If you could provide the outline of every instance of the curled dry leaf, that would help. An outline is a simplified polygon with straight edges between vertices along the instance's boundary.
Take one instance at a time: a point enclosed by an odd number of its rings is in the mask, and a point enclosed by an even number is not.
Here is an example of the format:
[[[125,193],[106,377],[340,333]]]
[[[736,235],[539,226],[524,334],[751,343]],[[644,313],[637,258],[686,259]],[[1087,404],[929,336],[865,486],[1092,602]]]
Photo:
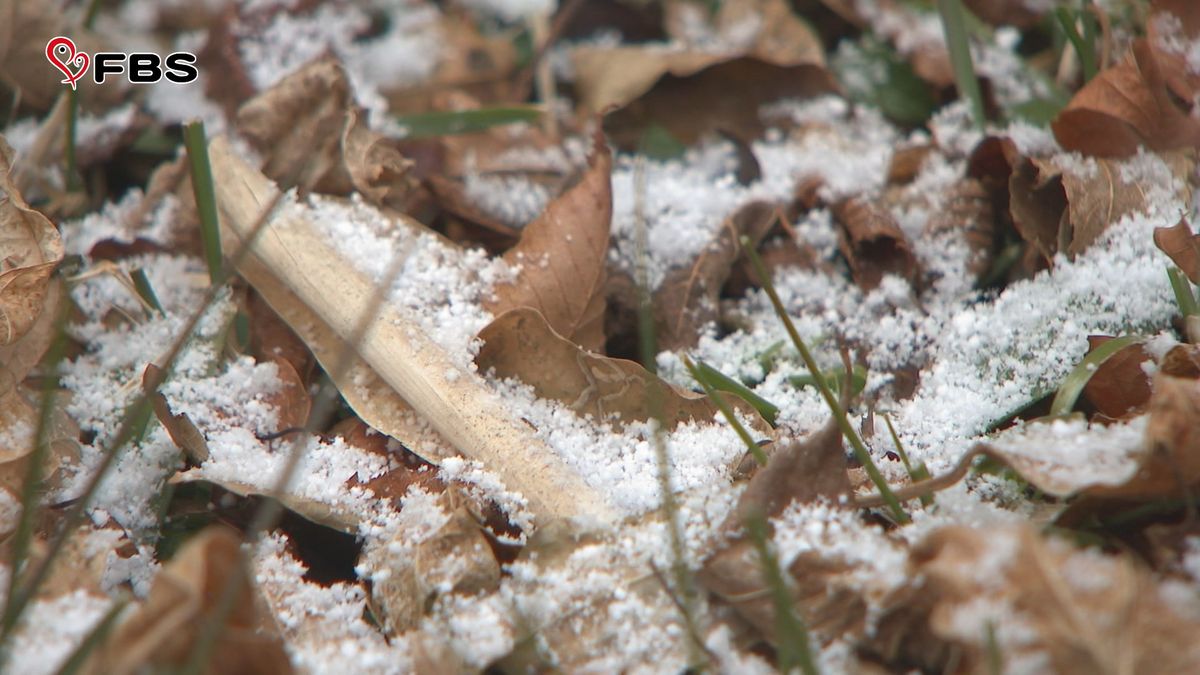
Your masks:
[[[14,152],[7,142],[0,136],[0,346],[11,345],[31,329],[43,311],[51,275],[64,253],[62,241],[57,229],[44,215],[27,205],[12,182]]]
[[[950,188],[942,208],[931,215],[925,226],[925,234],[936,235],[942,233],[959,232],[971,253],[967,263],[967,271],[977,280],[982,279],[990,269],[996,233],[994,209],[992,199],[980,181],[965,177]]]
[[[157,388],[164,376],[160,368],[153,364],[147,364],[143,374],[143,390],[150,399],[156,417],[166,430],[171,439],[194,465],[202,464],[210,457],[206,438],[185,413],[173,413],[166,398]]]
[[[675,351],[695,346],[700,330],[708,323],[718,318],[718,304],[721,290],[742,253],[741,236],[749,237],[752,246],[757,246],[776,220],[779,210],[775,205],[757,201],[745,205],[725,221],[714,237],[697,255],[690,265],[680,267],[668,273],[653,295],[653,303],[656,308],[656,337],[659,349]]]
[[[522,269],[513,283],[497,285],[494,299],[486,308],[496,316],[514,308],[527,307],[538,311],[555,331],[590,351],[603,352],[606,266],[612,215],[611,154],[598,130],[589,167],[578,184],[551,202],[537,219],[524,228],[519,242],[504,255],[505,261]]]
[[[153,670],[176,669],[184,665],[205,621],[217,606],[226,583],[233,575],[241,575],[237,599],[212,649],[206,673],[246,672],[291,673],[292,668],[273,621],[244,569],[239,536],[225,527],[213,526],[194,536],[156,576],[148,598],[133,614],[124,619],[88,662],[87,672],[120,675]]]
[[[1144,343],[1136,343],[1121,349],[1104,361],[1094,372],[1083,390],[1083,394],[1102,416],[1112,419],[1119,419],[1143,412],[1151,396],[1150,376],[1142,366],[1147,362],[1154,363],[1151,355],[1146,351]],[[1089,336],[1089,353],[1113,338],[1109,336]]]
[[[882,615],[873,648],[892,658],[897,650],[917,660],[909,664],[929,671],[985,672],[992,649],[999,654],[1005,667],[1018,668],[1020,664],[1037,664],[1036,669],[1059,673],[1091,673],[1108,672],[1169,673],[1192,672],[1200,668],[1200,625],[1193,615],[1182,615],[1168,602],[1157,581],[1129,555],[1107,555],[1095,549],[1078,549],[1062,540],[1042,537],[1028,524],[983,530],[954,526],[936,530],[910,552],[909,585],[895,595],[892,606]],[[989,648],[989,634],[996,639]]]
[[[1200,283],[1200,235],[1194,235],[1186,219],[1182,217],[1177,225],[1167,228],[1156,228],[1153,235],[1156,246],[1171,258],[1174,263],[1180,268],[1192,283]]]
[[[636,147],[643,130],[653,123],[660,124],[679,140],[690,144],[704,134],[723,128],[743,138],[753,138],[763,130],[757,111],[762,104],[781,98],[804,97],[837,91],[836,83],[824,66],[823,51],[818,37],[781,0],[756,1],[729,3],[718,18],[727,32],[748,14],[761,13],[752,39],[727,40],[731,50],[723,53],[630,46],[611,48],[581,47],[572,52],[576,89],[583,109],[594,114],[612,110],[605,125],[619,147]]]
[[[37,407],[19,386],[0,393],[0,502],[4,507],[0,513],[0,540],[5,539],[15,526],[19,513],[20,496],[24,486],[29,466],[28,458],[34,447],[39,415]],[[51,413],[46,432],[49,451],[45,457],[42,472],[51,488],[57,486],[62,477],[59,470],[79,457],[79,428],[65,411],[65,404],[58,403]],[[59,393],[58,397],[61,402],[66,397]]]
[[[833,213],[840,223],[838,243],[839,250],[846,259],[857,284],[865,290],[872,290],[880,284],[884,275],[893,274],[914,282],[919,278],[919,266],[907,238],[891,214],[882,206],[859,197],[852,197],[833,206]]]
[[[417,186],[409,173],[413,163],[401,155],[396,141],[371,130],[365,124],[362,111],[353,106],[351,86],[344,68],[334,57],[327,56],[315,60],[241,106],[237,114],[237,127],[264,157],[263,172],[280,183],[331,194],[345,194],[356,190],[376,204],[405,211],[410,197]]]
[[[805,439],[790,441],[772,453],[767,464],[754,475],[726,524],[726,528],[738,528],[750,518],[777,517],[791,502],[808,503],[824,497],[837,505],[852,491],[838,426],[832,419],[822,429]],[[810,627],[828,636],[836,636],[861,625],[865,616],[865,603],[849,584],[838,583],[837,577],[851,574],[853,566],[837,558],[814,553],[799,556],[788,569],[794,579],[793,598],[803,610]],[[698,578],[707,589],[731,604],[743,617],[773,640],[776,628],[774,603],[763,577],[762,567],[752,543],[744,539],[718,552],[706,561]]]
[[[1171,88],[1159,54],[1146,38],[1135,40],[1129,54],[1118,64],[1099,73],[1076,94],[1051,125],[1057,141],[1065,149],[1101,157],[1124,157],[1134,154],[1141,144],[1154,151],[1168,151],[1200,146],[1200,119],[1190,113],[1192,97],[1182,98]]]
[[[1057,252],[1063,252],[1072,257],[1080,253],[1100,237],[1106,229],[1125,215],[1143,210],[1147,206],[1146,195],[1148,186],[1141,185],[1114,161],[1105,159],[1093,159],[1081,166],[1059,156],[1047,159],[1032,158],[1018,162],[1009,177],[1010,211],[1014,225],[1023,238],[1049,262]],[[1184,153],[1161,154],[1175,176],[1184,177],[1190,174],[1194,161]],[[1182,180],[1182,197],[1186,201],[1188,181]]]
[[[417,626],[438,596],[449,594],[471,595],[489,592],[499,586],[500,567],[479,524],[464,505],[452,510],[448,519],[441,527],[415,546],[404,546],[385,543],[367,552],[372,568],[386,570],[387,575],[377,575],[372,585],[372,592],[383,613],[386,630],[393,635],[403,633]]]
[[[589,352],[556,333],[535,309],[519,308],[499,316],[478,334],[484,344],[475,360],[482,372],[494,371],[496,377],[517,379],[532,387],[539,397],[557,400],[573,409],[576,413],[619,424],[651,419],[647,403],[652,387],[657,387],[663,397],[661,408],[666,427],[670,429],[683,422],[709,423],[719,414],[718,407],[705,396],[682,390],[661,380],[634,361],[601,356]],[[748,403],[726,393],[726,397],[741,413],[752,418],[755,429],[764,430],[768,427]]]

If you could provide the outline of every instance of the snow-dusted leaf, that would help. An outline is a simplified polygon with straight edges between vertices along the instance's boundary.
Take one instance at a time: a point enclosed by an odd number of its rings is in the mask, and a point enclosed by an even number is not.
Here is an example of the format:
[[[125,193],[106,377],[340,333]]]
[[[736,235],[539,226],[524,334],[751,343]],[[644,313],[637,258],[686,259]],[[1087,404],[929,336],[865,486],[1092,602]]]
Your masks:
[[[825,497],[836,504],[852,492],[840,428],[835,421],[830,420],[818,431],[803,440],[790,440],[772,452],[767,465],[757,471],[740,497],[730,524],[739,525],[754,516],[775,517],[793,502],[806,503]]]
[[[992,262],[995,237],[995,211],[991,197],[980,181],[966,177],[949,188],[944,207],[932,215],[925,225],[925,233],[934,236],[947,232],[961,232],[963,240],[971,251],[971,256],[967,262],[967,271],[976,279],[982,279],[988,272]]]
[[[238,127],[265,158],[263,172],[282,184],[300,186],[331,194],[347,194],[354,189],[375,203],[404,211],[417,184],[411,175],[413,163],[401,155],[396,141],[370,129],[363,118],[364,113],[353,105],[352,88],[343,66],[333,57],[324,57],[314,61],[242,105],[237,114]]]
[[[500,568],[480,525],[465,507],[460,506],[451,513],[445,523],[421,542],[410,549],[397,544],[384,546],[380,553],[383,558],[372,563],[375,568],[386,570],[386,574],[379,574],[373,585],[373,595],[384,613],[385,626],[390,634],[401,634],[417,626],[433,602],[440,596],[454,593],[468,596],[493,591],[500,581]]]
[[[539,217],[523,229],[520,241],[503,256],[510,265],[520,266],[520,273],[512,283],[498,285],[495,289],[495,299],[486,306],[496,316],[514,308],[526,307],[539,311],[555,331],[591,351],[602,353],[604,349],[605,279],[612,216],[611,155],[601,135],[597,132],[589,167],[578,184],[551,202]]]
[[[556,333],[539,313],[529,308],[520,308],[504,313],[480,332],[479,337],[485,342],[475,360],[482,372],[494,371],[498,378],[515,378],[533,387],[539,397],[559,400],[581,415],[589,415],[598,421],[611,421],[620,424],[651,419],[651,411],[648,402],[652,387],[657,387],[662,394],[661,409],[668,430],[689,419],[703,424],[712,421],[720,411],[707,397],[682,390],[663,382],[634,361],[601,356],[587,351]],[[754,419],[756,428],[765,429],[766,425],[750,405],[727,393],[726,398],[741,412]]]
[[[920,659],[909,665],[939,672],[951,665],[962,672],[983,672],[995,652],[1006,669],[1028,668],[1059,673],[1131,672],[1172,674],[1200,669],[1200,624],[1192,613],[1181,613],[1170,595],[1179,590],[1157,580],[1128,554],[1107,554],[1098,549],[1079,549],[1061,539],[1042,537],[1028,524],[982,529],[954,526],[938,529],[913,549],[910,560],[910,586],[897,594],[881,621],[883,635],[891,634],[891,648]],[[908,629],[903,645],[891,628],[895,628],[894,617]]]
[[[42,214],[25,203],[12,181],[14,153],[4,138],[0,136],[0,346],[13,344],[32,327],[43,310],[51,275],[64,253],[61,237],[56,227]]]
[[[1116,65],[1102,71],[1079,91],[1052,124],[1055,136],[1062,148],[1100,157],[1126,157],[1135,153],[1141,144],[1158,152],[1200,146],[1200,120],[1189,113],[1191,98],[1181,99],[1170,89],[1158,55],[1148,40],[1143,38],[1135,41],[1129,54]]]
[[[725,221],[710,243],[701,250],[691,264],[669,272],[653,295],[656,318],[656,338],[659,349],[674,351],[694,346],[702,328],[717,318],[719,297],[724,284],[742,253],[741,236],[749,237],[752,246],[757,246],[778,217],[779,208],[772,204],[756,201],[742,207]]]
[[[919,278],[920,269],[910,243],[896,221],[885,207],[862,198],[854,197],[834,205],[833,212],[842,226],[839,230],[838,248],[849,264],[853,277],[858,285],[868,291],[877,287],[885,275],[893,274],[914,282]]]
[[[210,457],[207,442],[203,434],[185,413],[173,413],[164,395],[158,389],[163,377],[161,369],[153,364],[148,364],[143,374],[142,383],[144,391],[151,402],[156,417],[166,430],[171,439],[193,464],[200,465]]]
[[[213,526],[192,537],[156,576],[148,598],[136,611],[123,620],[89,661],[89,672],[121,674],[179,668],[185,664],[200,633],[197,629],[219,605],[224,586],[242,563],[239,536],[224,526]],[[208,665],[209,672],[258,672],[291,673],[292,667],[273,619],[262,611],[263,602],[244,571],[234,606],[213,647]]]
[[[1159,249],[1166,253],[1193,283],[1200,283],[1200,235],[1194,235],[1186,219],[1182,218],[1176,225],[1168,228],[1160,227],[1154,230],[1154,240]]]

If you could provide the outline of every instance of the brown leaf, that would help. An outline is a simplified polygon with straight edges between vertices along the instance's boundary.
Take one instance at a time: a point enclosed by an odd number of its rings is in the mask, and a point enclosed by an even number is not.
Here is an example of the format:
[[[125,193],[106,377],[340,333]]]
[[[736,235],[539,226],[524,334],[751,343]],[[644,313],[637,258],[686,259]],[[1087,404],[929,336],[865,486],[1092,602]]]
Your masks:
[[[0,392],[0,479],[0,501],[9,507],[4,517],[0,517],[0,540],[6,538],[14,529],[29,466],[29,456],[34,447],[39,415],[36,399],[32,402],[20,386]],[[45,456],[42,471],[50,486],[57,486],[62,477],[60,470],[79,457],[79,428],[65,411],[65,395],[57,392],[58,403],[51,413],[46,437],[50,450]]]
[[[210,457],[206,438],[185,413],[173,413],[165,396],[156,388],[163,378],[162,370],[154,364],[147,364],[143,374],[143,390],[150,399],[156,417],[166,430],[171,439],[179,449],[183,451],[192,464],[201,465]]]
[[[1018,162],[1009,180],[1010,210],[1014,224],[1020,234],[1050,263],[1056,252],[1064,252],[1073,257],[1084,250],[1101,236],[1108,227],[1126,215],[1146,208],[1146,187],[1128,179],[1114,160],[1094,159],[1094,170],[1082,170],[1060,158],[1042,159],[1033,158]],[[1185,176],[1190,173],[1192,160],[1180,152],[1162,155],[1174,175]]]
[[[991,649],[997,649],[1006,666],[1037,662],[1039,670],[1058,673],[1132,672],[1141,673],[1188,673],[1200,668],[1200,651],[1195,649],[1200,627],[1194,618],[1178,614],[1160,592],[1159,583],[1129,555],[1106,555],[1095,549],[1078,549],[1061,540],[1040,537],[1029,524],[983,530],[954,526],[936,530],[911,552],[909,574],[910,586],[895,597],[896,604],[883,613],[875,647],[886,654],[899,648],[921,660],[912,665],[932,671],[984,672]],[[920,634],[923,642],[897,646],[896,619],[908,624],[914,637]],[[945,661],[952,653],[958,654],[953,666]],[[988,648],[989,633],[995,637],[996,647]],[[928,631],[911,630],[924,623]],[[894,644],[885,648],[882,637]]]
[[[264,610],[263,604],[244,569],[239,536],[228,528],[213,526],[194,536],[158,574],[146,602],[121,623],[89,661],[87,672],[118,675],[152,670],[175,669],[184,665],[205,621],[218,605],[225,585],[233,574],[241,577],[236,601],[213,647],[206,673],[248,672],[291,673],[292,667],[273,620]]]
[[[604,344],[605,278],[612,214],[611,155],[598,131],[589,168],[577,185],[550,203],[542,214],[525,228],[517,245],[505,254],[504,259],[511,265],[521,265],[521,270],[515,282],[496,286],[494,300],[485,306],[496,316],[514,308],[527,307],[539,311],[554,330],[588,350],[602,353]]]
[[[842,434],[835,421],[831,420],[818,431],[803,440],[792,440],[778,448],[771,454],[767,465],[757,471],[740,497],[735,511],[731,516],[731,525],[739,525],[754,516],[771,518],[777,516],[792,502],[807,503],[823,497],[838,504],[844,496],[852,493],[842,441]]]
[[[357,190],[375,204],[405,211],[417,187],[415,179],[409,175],[412,163],[400,154],[397,141],[370,130],[362,120],[363,112],[354,107],[350,82],[344,69],[334,57],[326,56],[315,60],[241,106],[237,114],[237,127],[264,157],[263,172],[286,187],[295,185],[329,194],[346,194]]]
[[[990,269],[995,238],[995,215],[992,200],[981,182],[974,179],[964,178],[949,188],[943,207],[932,214],[925,227],[925,234],[935,234],[943,232],[961,231],[963,239],[972,253],[967,264],[968,272],[977,280],[983,278]]]
[[[1146,38],[1134,42],[1130,53],[1118,64],[1101,72],[1084,86],[1072,99],[1051,125],[1057,141],[1065,149],[1103,157],[1124,157],[1136,153],[1139,144],[1158,151],[1200,146],[1200,119],[1190,115],[1191,98],[1180,101],[1177,94],[1169,90],[1159,58]]]
[[[634,361],[605,357],[588,352],[556,333],[538,312],[529,308],[518,308],[501,315],[481,331],[479,336],[485,343],[475,360],[482,373],[494,369],[496,378],[516,378],[533,387],[539,397],[557,400],[572,408],[576,413],[619,424],[650,419],[647,401],[650,386],[658,387],[663,396],[662,407],[663,418],[668,430],[689,419],[703,424],[712,421],[719,412],[715,405],[704,396],[681,390],[662,381]],[[743,413],[752,417],[760,430],[767,427],[749,405],[730,394],[725,397]]]
[[[906,236],[890,213],[882,206],[857,197],[842,201],[833,207],[833,213],[840,223],[838,244],[840,252],[847,260],[856,283],[865,290],[871,290],[877,287],[885,274],[895,274],[915,283],[919,273],[919,267]]]
[[[52,278],[47,285],[44,305],[39,312],[35,321],[25,334],[11,344],[0,346],[0,398],[5,395],[20,384],[41,360],[48,348],[64,316],[61,312],[65,292],[63,282]]]
[[[742,254],[741,237],[746,235],[756,247],[777,219],[779,208],[766,202],[756,201],[742,207],[724,222],[714,237],[699,253],[690,265],[678,268],[668,273],[653,295],[653,303],[656,308],[656,337],[659,349],[675,351],[695,346],[701,328],[718,318],[718,303],[722,288],[731,273],[733,266]]]
[[[1112,355],[1094,371],[1083,391],[1083,395],[1103,415],[1112,419],[1119,419],[1142,412],[1151,397],[1150,377],[1142,367],[1145,362],[1153,360],[1142,342],[1125,347]],[[1089,336],[1089,353],[1113,338],[1106,336]]]
[[[6,140],[0,137],[0,346],[13,344],[32,328],[43,310],[51,275],[64,253],[62,241],[57,229],[44,215],[28,206],[12,182],[12,174],[14,154]]]
[[[1171,258],[1174,263],[1180,268],[1192,283],[1200,283],[1200,235],[1193,235],[1186,218],[1181,218],[1176,225],[1168,228],[1160,227],[1156,228],[1153,235],[1156,246]]]
[[[375,551],[381,558],[372,563],[375,568],[387,570],[387,574],[376,577],[372,585],[372,592],[384,614],[384,623],[389,634],[400,634],[416,627],[437,597],[450,593],[469,595],[495,590],[500,580],[499,565],[478,522],[464,506],[454,509],[446,523],[430,536],[413,547],[386,544]]]
[[[620,148],[632,148],[640,141],[642,132],[651,124],[659,124],[684,143],[692,143],[704,134],[724,129],[744,139],[757,137],[763,129],[758,110],[761,105],[781,98],[804,97],[837,91],[837,84],[825,68],[821,43],[808,27],[795,17],[787,3],[776,0],[729,3],[718,17],[730,31],[749,12],[760,15],[759,30],[734,53],[668,50],[659,47],[623,46],[612,48],[580,47],[572,52],[577,91],[582,108],[592,113],[611,111],[605,121],[606,130]]]

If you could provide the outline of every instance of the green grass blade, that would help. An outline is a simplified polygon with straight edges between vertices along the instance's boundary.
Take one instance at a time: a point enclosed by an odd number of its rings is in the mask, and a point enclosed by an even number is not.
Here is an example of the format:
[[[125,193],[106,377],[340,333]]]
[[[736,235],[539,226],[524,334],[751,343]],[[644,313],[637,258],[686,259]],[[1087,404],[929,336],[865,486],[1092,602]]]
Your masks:
[[[702,361],[696,360],[695,365],[696,369],[705,377],[710,387],[714,390],[728,392],[739,396],[756,409],[768,423],[774,426],[779,412],[779,408],[755,393],[736,379],[729,377]]]
[[[77,167],[77,131],[79,106],[78,95],[74,88],[65,92],[67,99],[67,114],[65,148],[65,160],[66,185],[69,191],[73,191],[80,187],[80,182]]]
[[[129,274],[136,290],[141,297],[145,301],[162,315],[165,316],[165,312],[143,268],[136,268]]]
[[[1052,402],[1049,416],[1054,417],[1070,413],[1084,388],[1098,368],[1121,349],[1145,341],[1145,336],[1132,335],[1112,339],[1105,342],[1084,357],[1067,376],[1061,384],[1055,397]]]
[[[423,138],[468,133],[486,130],[493,127],[517,123],[536,123],[544,111],[538,106],[507,106],[458,111],[422,113],[400,116],[395,119],[406,131],[406,138]]]
[[[810,639],[803,619],[795,610],[791,595],[776,557],[768,544],[768,534],[766,520],[761,515],[747,519],[744,524],[748,534],[758,554],[764,578],[773,601],[776,616],[777,650],[780,672],[789,673],[798,668],[806,675],[817,675],[819,671],[813,658]]]
[[[193,190],[200,222],[202,243],[212,285],[219,285],[224,279],[216,201],[211,168],[209,160],[205,130],[202,122],[194,121],[184,126],[184,139],[190,165]]]
[[[889,416],[886,413],[882,415],[894,445],[910,478],[914,484],[930,479],[931,475],[924,462],[920,462],[914,467],[911,462]],[[922,504],[928,506],[934,504],[934,498],[931,493],[920,496]]]
[[[737,418],[731,406],[716,389],[706,373],[702,372],[698,366],[688,357],[684,354],[683,361],[690,374],[701,386],[706,394],[717,406],[730,425],[738,435],[759,464],[765,466],[767,462],[767,458],[761,447],[753,439],[745,428]]]
[[[820,369],[811,353],[796,329],[773,285],[771,277],[751,241],[746,237],[742,237],[741,243],[775,311],[810,372],[814,376],[816,385],[845,437],[852,447],[857,458],[864,468],[898,523],[908,523],[909,519],[896,496],[876,466],[869,452],[854,429],[828,383],[828,379]]]
[[[1200,314],[1200,306],[1189,281],[1179,268],[1170,265],[1167,270],[1170,283],[1181,315],[1185,318]]]
[[[1092,42],[1086,40],[1085,36],[1081,35],[1076,28],[1074,15],[1065,7],[1059,7],[1055,12],[1055,16],[1067,39],[1075,50],[1079,58],[1085,82],[1091,80],[1096,74],[1097,70],[1094,51]]]
[[[960,0],[937,0],[937,6],[941,19],[951,62],[960,96],[969,102],[971,111],[977,127],[983,128],[986,122],[986,115],[981,88],[975,73],[969,46],[965,10]]]

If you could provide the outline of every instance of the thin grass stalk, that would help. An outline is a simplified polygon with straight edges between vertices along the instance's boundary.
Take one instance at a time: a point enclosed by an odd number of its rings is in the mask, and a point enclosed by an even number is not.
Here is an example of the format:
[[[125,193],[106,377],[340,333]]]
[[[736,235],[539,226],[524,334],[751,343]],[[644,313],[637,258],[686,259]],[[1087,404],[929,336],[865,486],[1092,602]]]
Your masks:
[[[915,467],[910,462],[908,455],[888,414],[884,413],[882,415],[894,445],[910,478],[914,484],[927,480],[932,476],[923,461]],[[922,504],[928,506],[934,504],[934,497],[930,494],[920,496]]]
[[[44,478],[43,471],[49,450],[49,434],[50,420],[54,412],[59,369],[66,352],[69,298],[63,292],[54,322],[55,331],[43,362],[45,367],[39,401],[37,423],[33,439],[33,447],[26,459],[28,463],[20,496],[21,510],[16,529],[12,537],[6,600],[0,627],[5,634],[14,628],[19,615],[17,607],[9,600],[15,596],[28,554],[33,535],[33,526],[39,507],[39,496],[42,490]],[[0,653],[1,665],[7,653]]]
[[[102,645],[114,626],[117,619],[128,603],[128,600],[122,598],[114,602],[102,618],[84,638],[59,669],[56,675],[72,675],[79,672],[93,652]]]
[[[741,422],[737,418],[732,408],[724,398],[721,392],[717,391],[708,378],[688,356],[683,355],[683,362],[690,374],[700,385],[708,397],[715,403],[722,414],[741,439],[757,462],[762,466],[767,465],[768,459],[761,447],[755,442]]]
[[[77,92],[73,88],[64,92],[67,99],[67,113],[65,146],[64,150],[65,174],[65,184],[68,191],[73,192],[81,186],[77,170],[77,129],[79,105]]]
[[[781,672],[789,673],[797,667],[806,675],[818,675],[819,670],[813,657],[810,638],[803,618],[796,612],[791,594],[778,561],[768,542],[768,528],[765,517],[759,514],[746,519],[743,524],[758,555],[764,578],[773,601],[776,619],[776,650]]]
[[[695,581],[686,562],[686,549],[677,501],[672,487],[670,458],[665,433],[664,397],[659,379],[654,378],[647,389],[646,404],[653,422],[652,441],[654,445],[663,510],[667,523],[672,555],[672,574],[681,600],[679,606],[689,637],[687,641],[690,665],[701,663],[705,657],[704,646],[696,641],[695,636],[700,635],[696,612],[697,593]],[[638,318],[639,350],[642,363],[651,373],[656,373],[657,341],[654,321],[653,300],[649,286],[647,228],[644,217],[645,173],[644,164],[639,162],[636,167],[636,215]]]
[[[849,421],[839,402],[829,386],[827,379],[796,329],[773,285],[770,275],[754,247],[748,238],[742,237],[743,248],[750,260],[775,311],[809,371],[815,378],[815,383],[845,437],[852,447],[857,458],[878,490],[898,523],[907,523],[909,519],[892,490],[876,466],[869,452]]]
[[[937,0],[937,5],[941,20],[952,67],[960,96],[968,101],[974,122],[978,128],[982,129],[986,122],[986,115],[981,88],[974,70],[969,44],[969,39],[964,9],[961,0]]]
[[[127,410],[109,448],[93,472],[81,495],[65,515],[58,534],[51,540],[45,556],[29,574],[28,580],[9,597],[4,614],[10,619],[0,624],[0,648],[6,646],[22,614],[48,575],[53,564],[71,534],[86,518],[86,509],[123,448],[136,434],[139,420],[152,413],[149,396],[157,392],[163,381],[158,379],[152,381]],[[161,369],[165,376],[183,351],[195,328],[221,291],[221,285],[210,285],[199,307],[189,318],[183,329],[163,359]],[[266,206],[246,239],[239,246],[232,257],[235,266],[246,256],[284,194],[278,193]]]

